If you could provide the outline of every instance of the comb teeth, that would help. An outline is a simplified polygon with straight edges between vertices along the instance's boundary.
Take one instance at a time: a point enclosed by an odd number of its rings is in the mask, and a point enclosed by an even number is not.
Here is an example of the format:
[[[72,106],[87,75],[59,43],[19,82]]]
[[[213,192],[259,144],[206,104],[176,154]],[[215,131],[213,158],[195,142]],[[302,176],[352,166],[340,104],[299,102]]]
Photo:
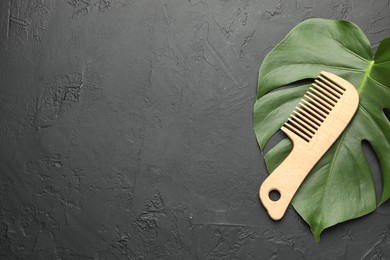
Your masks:
[[[312,139],[320,127],[346,90],[344,87],[334,82],[323,74],[321,74],[315,81],[299,103],[299,104],[282,127],[286,128],[298,136],[305,141],[308,142]]]

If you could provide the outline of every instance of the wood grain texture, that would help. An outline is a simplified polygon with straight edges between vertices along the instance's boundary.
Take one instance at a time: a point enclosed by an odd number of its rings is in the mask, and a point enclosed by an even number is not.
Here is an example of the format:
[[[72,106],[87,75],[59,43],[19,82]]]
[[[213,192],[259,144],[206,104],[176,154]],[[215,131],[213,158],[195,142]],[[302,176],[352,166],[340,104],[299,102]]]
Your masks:
[[[322,71],[320,75],[312,85],[300,103],[300,107],[296,108],[281,129],[290,138],[293,143],[293,148],[291,152],[287,157],[272,173],[262,184],[259,191],[259,196],[262,203],[271,218],[275,220],[279,220],[283,217],[290,202],[300,186],[310,171],[342,133],[353,117],[358,107],[359,101],[359,96],[354,86],[347,81],[331,73]],[[270,192],[275,190],[280,193],[280,198],[273,200],[270,197]]]

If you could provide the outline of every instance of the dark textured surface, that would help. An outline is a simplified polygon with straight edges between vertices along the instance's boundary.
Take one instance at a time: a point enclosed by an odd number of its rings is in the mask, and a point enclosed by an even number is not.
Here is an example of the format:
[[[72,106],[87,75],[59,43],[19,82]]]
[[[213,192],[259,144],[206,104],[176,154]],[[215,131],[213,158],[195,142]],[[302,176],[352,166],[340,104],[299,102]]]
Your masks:
[[[390,34],[390,1],[315,0],[220,1],[184,0],[159,1],[113,0],[1,0],[0,5],[0,154],[0,198],[1,208],[0,231],[0,259],[235,259],[390,259],[390,207],[389,202],[369,216],[339,225],[324,232],[320,244],[315,242],[308,228],[291,207],[281,222],[272,222],[258,201],[257,190],[266,173],[252,128],[252,110],[256,93],[257,71],[265,55],[300,21],[312,17],[347,19],[358,24],[367,34],[375,49],[381,39]],[[373,168],[379,168],[372,155]]]

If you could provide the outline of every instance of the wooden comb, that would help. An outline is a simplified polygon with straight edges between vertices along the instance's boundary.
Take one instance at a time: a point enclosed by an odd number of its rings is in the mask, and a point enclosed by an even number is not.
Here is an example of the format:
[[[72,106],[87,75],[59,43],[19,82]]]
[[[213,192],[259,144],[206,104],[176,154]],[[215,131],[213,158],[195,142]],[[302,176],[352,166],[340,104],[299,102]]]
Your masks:
[[[283,217],[288,206],[294,195],[303,181],[310,171],[341,134],[355,114],[359,103],[359,96],[354,86],[347,81],[331,73],[322,71],[288,119],[280,129],[291,139],[293,146],[292,151],[287,157],[269,176],[262,184],[259,191],[259,196],[262,203],[271,218],[275,220],[279,220]],[[270,195],[274,190],[281,196],[275,200],[271,199]]]

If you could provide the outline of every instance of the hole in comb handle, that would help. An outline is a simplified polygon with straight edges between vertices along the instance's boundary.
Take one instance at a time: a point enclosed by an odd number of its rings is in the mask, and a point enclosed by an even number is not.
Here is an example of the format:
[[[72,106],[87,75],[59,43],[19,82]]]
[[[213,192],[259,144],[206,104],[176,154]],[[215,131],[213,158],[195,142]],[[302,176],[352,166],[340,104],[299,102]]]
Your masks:
[[[278,201],[280,199],[281,195],[279,191],[275,189],[272,189],[269,193],[268,195],[270,200],[274,201]]]

